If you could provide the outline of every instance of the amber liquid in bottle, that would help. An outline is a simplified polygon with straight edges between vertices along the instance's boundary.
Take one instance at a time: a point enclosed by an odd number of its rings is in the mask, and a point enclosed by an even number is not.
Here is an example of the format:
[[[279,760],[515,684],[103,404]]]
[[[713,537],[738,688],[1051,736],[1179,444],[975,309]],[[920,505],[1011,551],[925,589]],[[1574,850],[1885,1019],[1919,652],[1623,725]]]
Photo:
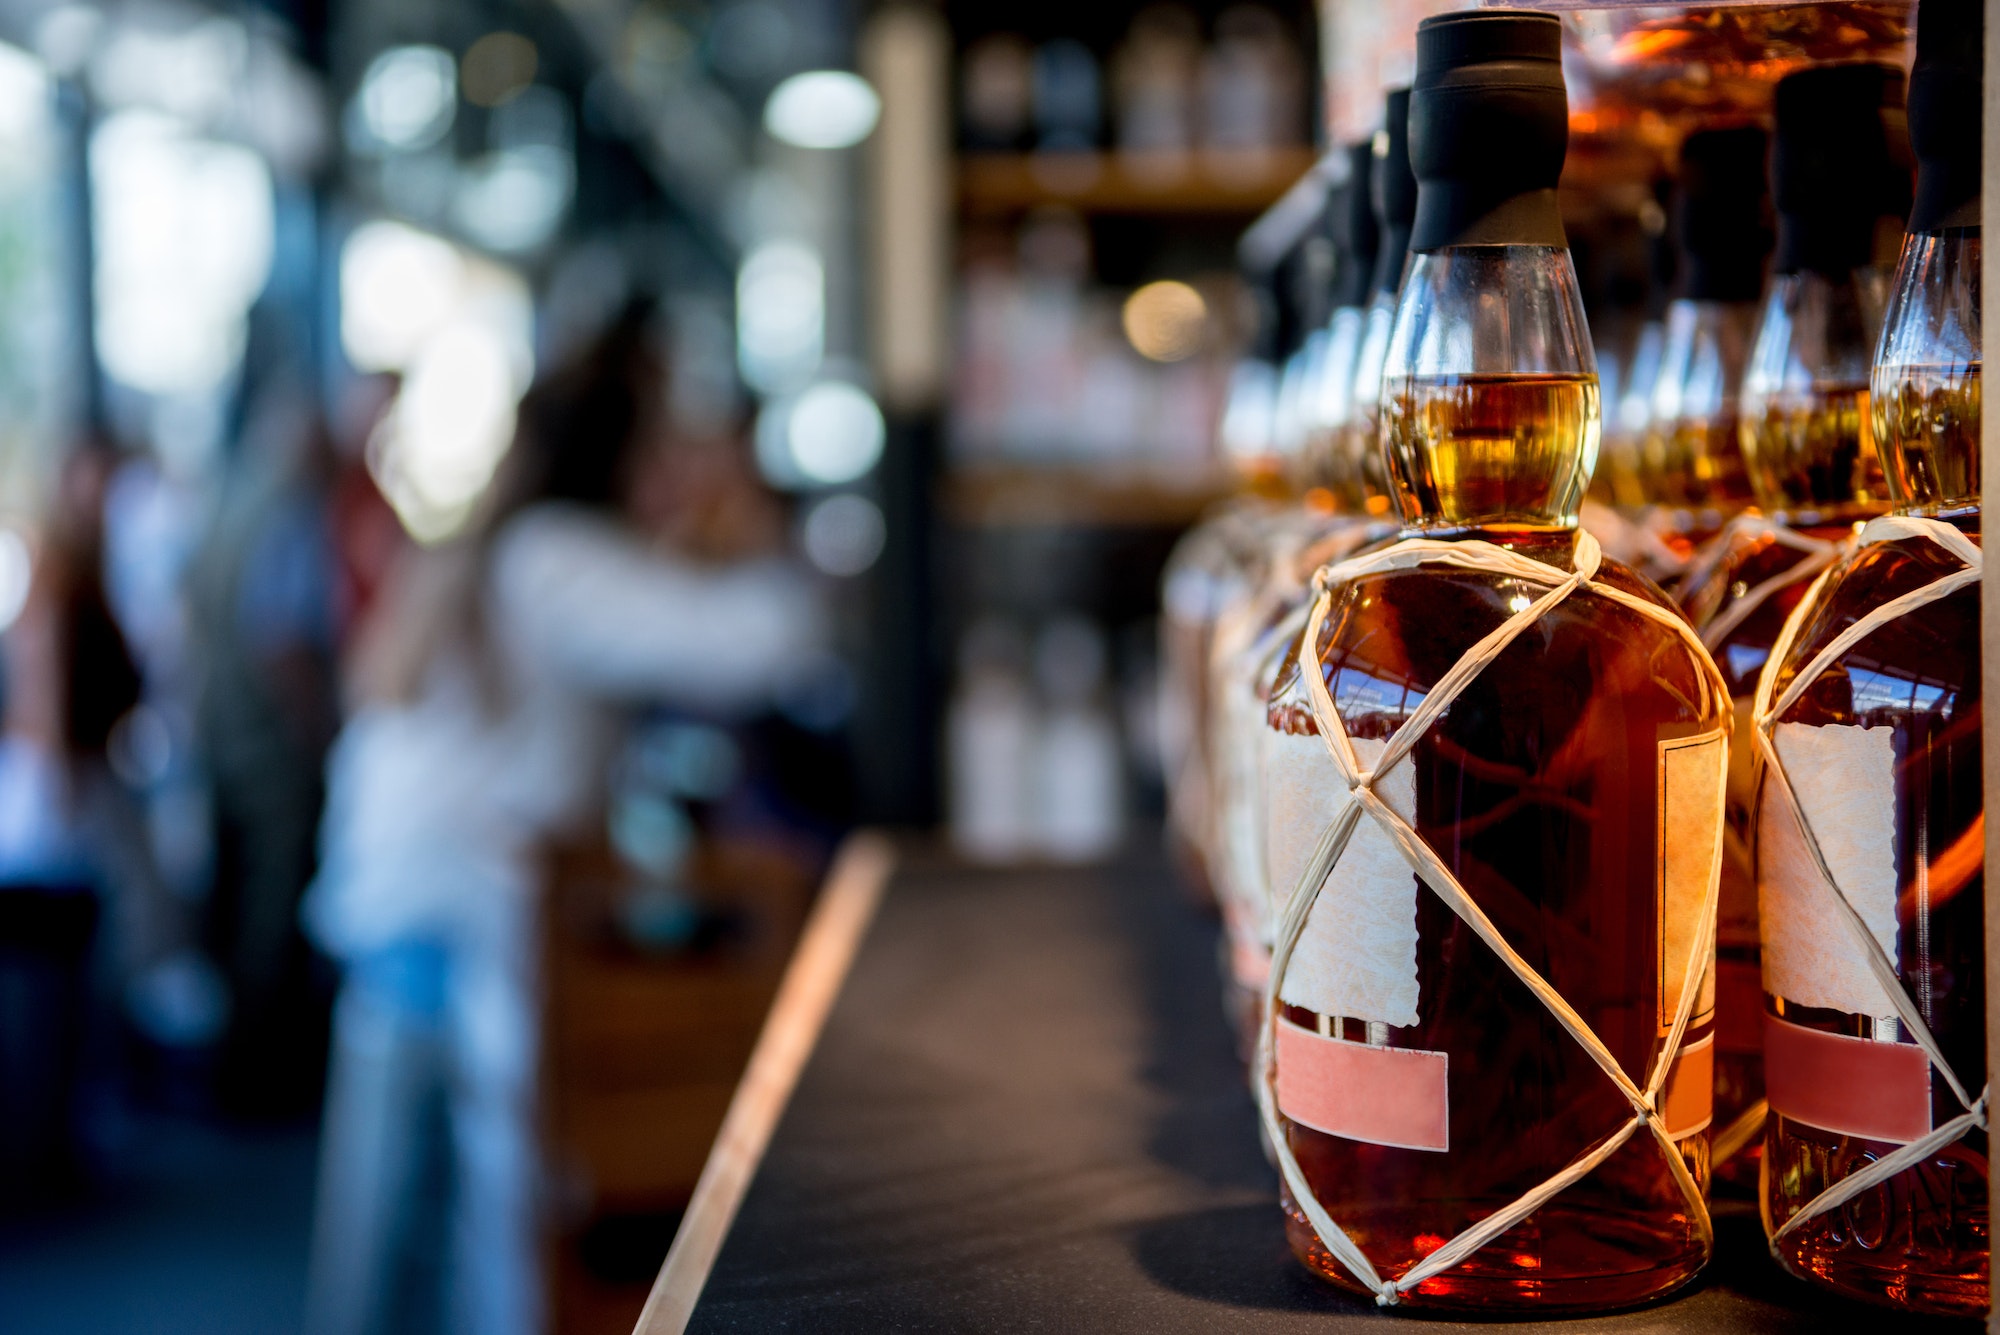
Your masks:
[[[1662,741],[1711,734],[1727,725],[1703,688],[1695,656],[1669,628],[1602,597],[1573,596],[1481,671],[1413,750],[1416,828],[1511,943],[1578,1011],[1630,1074],[1642,1081],[1662,1050],[1664,977],[1656,899],[1661,864],[1658,766],[1631,760],[1659,755]],[[1285,1010],[1294,1023],[1364,1042],[1449,1054],[1449,1152],[1439,1153],[1366,1144],[1286,1122],[1288,1141],[1316,1195],[1385,1276],[1394,1276],[1560,1170],[1630,1120],[1627,1101],[1543,1005],[1434,893],[1416,889],[1418,1022],[1406,1028]],[[1595,440],[1597,381],[1586,375],[1479,375],[1392,381],[1383,392],[1384,444],[1406,506],[1452,536],[1484,539],[1567,569],[1577,536],[1570,525],[1587,476],[1580,457]],[[1657,1141],[1642,1132],[1578,1183],[1456,1266],[1422,1283],[1405,1300],[1452,1309],[1597,1310],[1646,1300],[1685,1283],[1709,1252]],[[1469,647],[1543,591],[1499,574],[1433,566],[1368,576],[1340,591],[1316,648],[1332,698],[1352,737],[1387,739]],[[1328,1281],[1359,1290],[1288,1197],[1288,1235],[1295,1253]],[[1270,727],[1297,734],[1317,731],[1293,664],[1273,688]],[[1701,1130],[1677,1142],[1690,1173],[1706,1188],[1709,1136]],[[1607,559],[1597,578],[1654,602],[1658,591]],[[1700,1014],[1685,1041],[1701,1042],[1712,1020]]]
[[[1785,716],[1785,722],[1894,728],[1898,972],[1953,1069],[1975,1085],[1985,1062],[1979,593],[1976,585],[1883,626],[1813,685]],[[1851,1295],[1942,1314],[1983,1314],[1988,1300],[1987,1133],[1976,1131],[1828,1213],[1810,1220],[1776,1243],[1782,1263]],[[1918,510],[1943,499],[1977,494],[1980,379],[1977,365],[1934,373],[1905,370],[1901,392],[1875,409],[1899,499]],[[1871,545],[1843,568],[1823,594],[1778,680],[1780,689],[1828,640],[1873,608],[1955,571],[1959,562],[1920,539]],[[1773,1228],[1860,1167],[1901,1148],[1895,1144],[1836,1134],[1775,1114],[1767,1129],[1765,1212]],[[1878,1037],[1874,1018],[1800,1006],[1769,996],[1766,1004],[1793,1024],[1860,1037]],[[1933,1126],[1962,1111],[1941,1080],[1932,1075]],[[1980,525],[1975,511],[1950,520],[1977,543]]]
[[[1408,378],[1383,385],[1381,429],[1392,478],[1405,512],[1431,515],[1445,528],[1458,528],[1471,520],[1544,526],[1552,496],[1559,511],[1574,513],[1589,469],[1578,470],[1577,449],[1599,418],[1599,387],[1595,376],[1551,375],[1472,375]]]
[[[1881,463],[1872,442],[1869,423],[1869,390],[1866,383],[1814,385],[1809,393],[1773,397],[1761,415],[1744,423],[1752,454],[1747,462],[1752,484],[1767,509],[1817,515],[1823,519],[1866,518],[1883,511],[1886,492]]]

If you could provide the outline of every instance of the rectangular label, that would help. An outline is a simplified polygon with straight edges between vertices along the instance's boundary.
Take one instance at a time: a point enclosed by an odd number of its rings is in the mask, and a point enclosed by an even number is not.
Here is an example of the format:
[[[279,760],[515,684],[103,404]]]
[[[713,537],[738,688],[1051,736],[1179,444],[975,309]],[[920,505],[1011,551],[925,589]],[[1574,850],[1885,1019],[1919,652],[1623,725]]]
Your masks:
[[[1658,822],[1659,869],[1657,891],[1659,958],[1658,1023],[1662,1034],[1671,1028],[1683,999],[1692,952],[1704,924],[1704,911],[1722,837],[1727,733],[1719,729],[1703,735],[1661,741],[1659,745]],[[1714,1010],[1713,940],[1697,974],[1701,991],[1690,1015],[1690,1024],[1705,1023]]]
[[[1773,737],[1787,779],[1807,818],[1834,879],[1891,961],[1897,960],[1895,833],[1896,810],[1893,729],[1780,723]],[[1797,1004],[1873,1017],[1893,1014],[1895,1009],[1871,970],[1866,945],[1855,936],[1818,869],[1775,776],[1765,776],[1757,852],[1765,990]]]
[[[1706,1129],[1713,1119],[1715,1036],[1710,1034],[1693,1044],[1684,1043],[1669,1070],[1662,1097],[1661,1114],[1670,1138],[1678,1140]]]
[[[1389,834],[1373,818],[1361,817],[1312,910],[1283,980],[1281,996],[1286,1003],[1316,1012],[1409,1027],[1417,1022],[1418,992],[1416,906],[1419,881]],[[1276,895],[1288,898],[1325,830],[1353,799],[1320,738],[1267,731],[1267,803],[1270,858],[1274,871],[1289,870],[1290,881],[1273,881]],[[1414,815],[1413,765],[1407,757],[1374,783],[1377,794],[1406,821]],[[1387,749],[1384,740],[1354,739],[1353,746],[1361,766],[1372,766]]]
[[[1294,1122],[1341,1138],[1377,1145],[1439,1152],[1448,1151],[1448,1057],[1445,1053],[1372,1046],[1323,1036],[1280,1018],[1276,1038],[1276,1093],[1279,1112]]]
[[[1932,1130],[1930,1064],[1924,1050],[1914,1044],[1876,1041],[1812,1030],[1766,1013],[1764,1019],[1766,1096],[1772,1111],[1826,1131],[1892,1143],[1910,1143]]]

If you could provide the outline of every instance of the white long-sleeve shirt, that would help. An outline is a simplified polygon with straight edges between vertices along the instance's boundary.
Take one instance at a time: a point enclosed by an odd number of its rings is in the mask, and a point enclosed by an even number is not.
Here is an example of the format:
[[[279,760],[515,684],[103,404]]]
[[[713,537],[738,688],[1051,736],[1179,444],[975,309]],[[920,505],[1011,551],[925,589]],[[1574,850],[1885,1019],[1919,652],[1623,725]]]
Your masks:
[[[306,903],[307,925],[320,946],[343,958],[416,936],[477,946],[482,936],[517,934],[533,895],[537,846],[587,814],[615,739],[615,706],[635,700],[664,700],[722,713],[754,709],[784,692],[825,640],[824,617],[808,578],[789,562],[767,560],[727,567],[700,567],[645,548],[612,523],[578,507],[545,503],[512,519],[495,539],[486,582],[486,624],[504,687],[498,705],[484,698],[463,654],[442,654],[414,704],[365,706],[346,724],[330,762],[320,873]]]

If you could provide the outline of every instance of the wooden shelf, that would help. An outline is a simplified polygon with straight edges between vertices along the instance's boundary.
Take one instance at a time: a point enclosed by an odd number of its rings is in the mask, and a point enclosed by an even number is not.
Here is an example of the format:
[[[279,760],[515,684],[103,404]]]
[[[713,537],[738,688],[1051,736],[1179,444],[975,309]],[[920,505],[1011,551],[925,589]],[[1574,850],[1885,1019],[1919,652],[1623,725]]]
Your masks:
[[[1178,527],[1193,523],[1208,507],[1230,493],[1229,483],[1218,475],[1171,483],[1155,477],[1067,467],[1021,467],[967,469],[947,474],[942,483],[943,510],[952,520],[970,527]]]
[[[1254,154],[1196,154],[1168,158],[1110,153],[1018,154],[966,154],[958,162],[958,194],[962,212],[972,216],[1001,217],[1022,213],[1042,205],[1061,204],[1088,212],[1164,216],[1187,215],[1253,216],[1269,206],[1314,165],[1315,155],[1308,149],[1286,149]]]

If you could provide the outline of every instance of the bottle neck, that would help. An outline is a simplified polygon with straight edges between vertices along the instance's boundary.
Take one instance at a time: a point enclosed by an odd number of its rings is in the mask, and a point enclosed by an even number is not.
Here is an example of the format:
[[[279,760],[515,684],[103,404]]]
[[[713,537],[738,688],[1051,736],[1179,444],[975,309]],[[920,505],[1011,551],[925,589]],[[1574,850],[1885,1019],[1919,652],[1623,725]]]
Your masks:
[[[1434,533],[1477,529],[1538,530],[1573,529],[1598,449],[1602,418],[1596,368],[1573,268],[1566,248],[1543,245],[1449,246],[1413,256],[1391,336],[1381,392],[1381,441],[1405,524]]]
[[[1871,383],[1871,425],[1892,501],[1898,512],[1939,517],[1974,515],[1979,508],[1981,403],[1980,232],[1976,226],[1911,233],[1901,253]]]
[[[1772,280],[1739,398],[1739,437],[1753,492],[1761,508],[1800,524],[1844,523],[1871,517],[1887,509],[1888,491],[1872,438],[1869,405],[1870,370],[1887,287],[1880,272],[1862,267],[1837,278],[1813,270],[1782,274]]]

